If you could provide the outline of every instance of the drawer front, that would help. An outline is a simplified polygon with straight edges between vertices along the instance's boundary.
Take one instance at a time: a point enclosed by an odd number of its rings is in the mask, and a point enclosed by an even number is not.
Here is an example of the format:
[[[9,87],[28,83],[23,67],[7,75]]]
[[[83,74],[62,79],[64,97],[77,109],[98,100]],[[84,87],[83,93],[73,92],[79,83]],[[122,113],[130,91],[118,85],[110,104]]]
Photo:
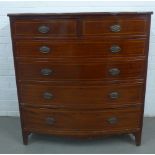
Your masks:
[[[81,109],[97,109],[114,107],[131,104],[135,105],[137,103],[142,103],[143,99],[142,97],[143,91],[143,83],[121,84],[113,84],[109,85],[107,84],[100,86],[93,86],[90,82],[90,86],[84,86],[80,85],[74,86],[62,86],[64,85],[58,86],[52,86],[52,84],[43,85],[30,85],[22,84],[20,89],[21,99],[21,104],[25,105],[38,106],[50,106],[56,108],[69,108],[74,109],[72,108]]]
[[[146,35],[148,31],[148,26],[147,19],[141,17],[125,18],[117,17],[119,18],[89,18],[84,20],[83,23],[83,35],[88,35],[86,36],[93,35],[99,35],[97,36],[106,35]]]
[[[21,36],[25,36],[36,37],[38,36],[45,37],[54,36],[52,37],[70,36],[76,36],[77,34],[77,21],[73,19],[54,19],[48,20],[44,19],[46,20],[21,20],[14,22],[13,27],[14,35]]]
[[[50,109],[40,108],[23,108],[22,112],[24,116],[23,120],[25,129],[29,129],[31,131],[35,130],[48,132],[49,131],[61,131],[61,132],[69,130],[71,131],[94,130],[106,130],[111,131],[124,130],[135,129],[139,127],[140,121],[140,108],[138,108],[134,107],[134,108],[123,109],[119,109],[103,111],[60,111]]]
[[[100,62],[81,63],[81,62],[74,63],[54,62],[44,62],[46,61],[38,62],[26,63],[18,62],[17,64],[17,68],[20,72],[18,74],[19,80],[41,80],[45,81],[56,80],[126,80],[132,78],[143,78],[144,76],[144,60],[131,61],[123,60],[122,61],[118,61]]]
[[[62,58],[69,57],[81,57],[94,58],[115,57],[120,57],[137,56],[141,56],[145,55],[146,47],[146,39],[106,39],[108,40],[98,41],[76,41],[78,42],[72,41],[67,41],[69,42],[61,41],[58,42],[54,41],[19,41],[15,43],[16,50],[15,52],[17,57],[24,57],[45,58],[59,58],[64,57]]]

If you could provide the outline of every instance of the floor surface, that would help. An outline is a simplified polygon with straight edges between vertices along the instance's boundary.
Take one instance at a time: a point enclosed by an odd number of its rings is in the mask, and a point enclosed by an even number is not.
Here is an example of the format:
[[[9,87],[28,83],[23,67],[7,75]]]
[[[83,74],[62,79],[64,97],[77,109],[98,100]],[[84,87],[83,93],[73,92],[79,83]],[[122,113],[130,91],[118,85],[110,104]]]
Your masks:
[[[141,153],[145,154],[146,153],[150,154],[151,153],[155,153],[155,118],[145,118],[144,121],[143,136],[142,141],[142,145],[138,147],[136,146],[135,145],[134,140],[129,135],[115,136],[102,138],[98,139],[80,140],[68,138],[61,138],[45,135],[38,135],[34,134],[30,137],[29,142],[30,143],[26,146],[22,144],[22,139],[21,134],[20,123],[19,118],[13,117],[0,117],[0,153],[8,153],[12,154],[17,153],[17,154],[21,153],[30,154],[28,153],[37,154],[35,153],[43,154],[52,153],[58,154],[62,153],[64,154],[69,153],[67,154],[74,153],[72,154],[79,153],[88,154],[97,153],[95,154],[105,153],[109,154],[110,153],[124,154],[133,153],[137,154]]]

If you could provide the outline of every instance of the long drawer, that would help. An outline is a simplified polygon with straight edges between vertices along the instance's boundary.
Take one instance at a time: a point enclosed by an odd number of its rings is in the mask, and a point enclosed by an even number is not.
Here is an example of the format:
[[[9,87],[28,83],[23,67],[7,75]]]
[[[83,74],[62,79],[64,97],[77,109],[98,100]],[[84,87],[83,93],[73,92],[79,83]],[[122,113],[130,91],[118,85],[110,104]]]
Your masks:
[[[145,64],[143,59],[138,60],[132,60],[128,61],[127,59],[122,59],[124,60],[117,61],[113,61],[97,62],[82,62],[77,60],[73,60],[73,62],[53,62],[52,60],[47,61],[41,60],[43,61],[35,60],[33,62],[23,61],[18,60],[17,63],[17,70],[21,70],[18,74],[18,79],[21,80],[41,80],[45,81],[56,80],[119,80],[136,79],[140,79],[144,77],[144,66]]]
[[[98,41],[85,40],[81,41],[42,41],[44,40],[37,41],[33,40],[29,41],[18,41],[15,43],[16,53],[16,57],[24,57],[43,58],[59,58],[64,57],[62,58],[71,57],[78,57],[97,58],[114,57],[118,57],[139,56],[143,56],[145,55],[146,47],[146,39],[144,38],[142,39],[105,39]]]
[[[92,86],[91,82],[89,86],[77,85],[69,85],[67,86],[62,84],[58,86],[59,85],[46,84],[48,85],[42,84],[21,84],[20,88],[21,100],[21,104],[24,105],[28,105],[36,107],[43,107],[60,108],[81,109],[96,109],[107,108],[123,106],[128,105],[142,104],[143,100],[142,93],[143,95],[143,83],[138,83],[134,82],[130,84],[109,84],[97,85],[99,84],[93,85]]]
[[[124,131],[132,129],[132,130],[137,129],[139,128],[140,122],[140,116],[141,110],[140,112],[141,107],[130,107],[123,109],[118,109],[102,111],[75,111],[59,110],[59,111],[51,109],[41,108],[28,108],[24,107],[22,110],[24,127],[25,130],[34,131],[32,130],[37,131],[46,132],[46,133],[50,132],[54,134],[54,130],[55,132],[76,131],[90,131],[88,130],[95,131],[106,131],[110,132],[119,130],[123,132]]]

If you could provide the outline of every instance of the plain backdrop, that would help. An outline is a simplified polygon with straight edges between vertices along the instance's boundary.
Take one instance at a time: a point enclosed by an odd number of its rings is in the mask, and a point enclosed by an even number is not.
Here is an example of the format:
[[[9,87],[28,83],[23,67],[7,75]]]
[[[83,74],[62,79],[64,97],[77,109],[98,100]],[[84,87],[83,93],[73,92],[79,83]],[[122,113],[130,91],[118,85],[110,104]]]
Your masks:
[[[11,42],[10,31],[9,18],[7,17],[7,13],[43,13],[50,12],[48,13],[58,12],[56,13],[65,12],[100,12],[135,11],[155,11],[155,2],[145,2],[141,1],[137,2],[125,2],[121,1],[121,2],[117,1],[113,2],[109,1],[110,2],[92,1],[91,2],[85,1],[61,1],[63,2],[57,1],[53,1],[49,2],[45,1],[40,2],[34,1],[28,2],[20,1],[2,2],[1,0],[0,5],[0,116],[19,116],[18,105],[15,78],[14,67],[13,63],[12,48]],[[155,116],[155,16],[153,13],[152,18],[150,38],[150,45],[148,67],[147,88],[146,92],[145,109],[145,116]]]

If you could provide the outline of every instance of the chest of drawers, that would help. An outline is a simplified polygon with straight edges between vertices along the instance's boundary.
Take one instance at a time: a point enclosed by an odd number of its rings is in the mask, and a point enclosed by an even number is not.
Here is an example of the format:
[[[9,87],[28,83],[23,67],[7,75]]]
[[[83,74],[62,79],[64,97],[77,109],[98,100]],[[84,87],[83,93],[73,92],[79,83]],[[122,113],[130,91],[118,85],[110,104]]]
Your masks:
[[[140,145],[141,139],[144,105],[146,79],[150,24],[151,16],[152,12],[133,12],[127,13],[100,13],[46,14],[9,14],[11,26],[14,59],[20,114],[24,145],[28,143],[28,136],[32,133],[36,133],[77,137],[91,137],[115,134],[133,134],[135,137],[136,145]]]

